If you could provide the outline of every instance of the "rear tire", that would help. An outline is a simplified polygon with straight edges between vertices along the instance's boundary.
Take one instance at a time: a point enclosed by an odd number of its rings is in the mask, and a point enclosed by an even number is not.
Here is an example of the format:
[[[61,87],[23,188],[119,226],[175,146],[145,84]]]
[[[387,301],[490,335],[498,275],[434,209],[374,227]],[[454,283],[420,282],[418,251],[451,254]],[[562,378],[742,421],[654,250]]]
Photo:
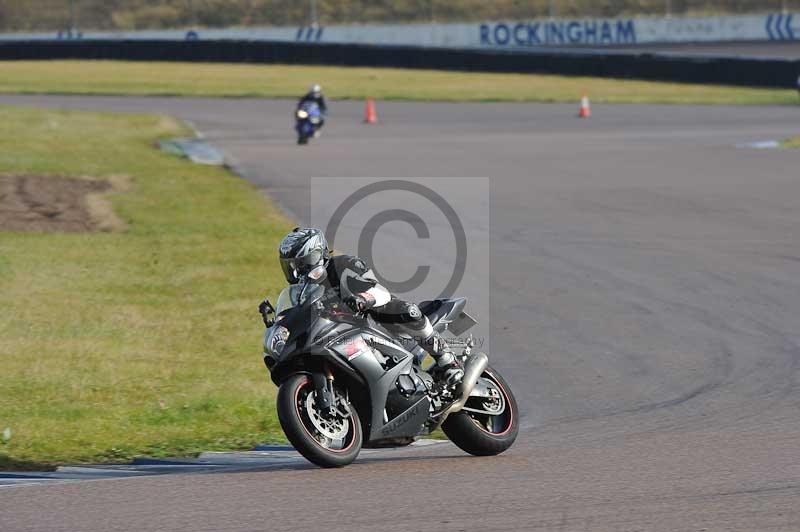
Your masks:
[[[315,464],[326,468],[341,467],[352,463],[359,454],[362,444],[362,430],[358,415],[354,407],[350,406],[350,417],[340,419],[347,428],[342,440],[333,440],[322,434],[309,416],[307,403],[310,394],[315,394],[311,378],[305,374],[296,374],[287,378],[280,386],[277,398],[277,412],[282,429],[290,442],[306,459]]]
[[[513,444],[518,434],[519,426],[519,413],[516,401],[508,385],[501,375],[491,368],[487,368],[481,377],[491,380],[497,385],[504,397],[507,406],[501,415],[495,416],[482,415],[462,410],[448,416],[442,425],[442,430],[454,444],[466,452],[476,456],[490,456],[499,454],[505,451]]]

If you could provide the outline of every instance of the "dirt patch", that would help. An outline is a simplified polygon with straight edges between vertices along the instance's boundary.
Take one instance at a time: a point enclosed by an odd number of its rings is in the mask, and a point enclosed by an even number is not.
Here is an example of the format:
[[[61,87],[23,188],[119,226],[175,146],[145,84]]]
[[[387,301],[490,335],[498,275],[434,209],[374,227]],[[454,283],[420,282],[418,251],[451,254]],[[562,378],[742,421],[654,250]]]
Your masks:
[[[47,176],[0,176],[0,231],[65,232],[115,231],[124,229],[124,224],[114,213],[106,197],[107,192],[119,189],[124,181],[116,179],[109,181]]]

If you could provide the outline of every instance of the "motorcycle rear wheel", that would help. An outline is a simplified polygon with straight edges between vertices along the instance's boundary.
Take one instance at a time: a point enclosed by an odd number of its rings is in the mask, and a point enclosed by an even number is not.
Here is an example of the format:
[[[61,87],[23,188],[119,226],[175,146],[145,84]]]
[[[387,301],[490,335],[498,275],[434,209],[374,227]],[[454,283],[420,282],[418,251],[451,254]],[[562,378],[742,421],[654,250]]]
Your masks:
[[[517,404],[509,386],[500,374],[491,368],[487,368],[481,377],[492,381],[500,391],[505,402],[505,408],[501,414],[494,416],[462,410],[448,416],[442,425],[442,430],[453,443],[467,453],[477,456],[490,456],[500,454],[509,448],[514,442],[518,434],[519,426],[519,413]]]
[[[362,431],[360,421],[356,411],[351,405],[348,417],[325,415],[316,408],[314,386],[310,377],[305,374],[296,374],[287,378],[280,386],[277,398],[277,412],[282,429],[292,445],[310,462],[325,468],[341,467],[352,463],[358,455],[362,446]],[[341,438],[330,436],[336,434],[331,431],[341,432]]]

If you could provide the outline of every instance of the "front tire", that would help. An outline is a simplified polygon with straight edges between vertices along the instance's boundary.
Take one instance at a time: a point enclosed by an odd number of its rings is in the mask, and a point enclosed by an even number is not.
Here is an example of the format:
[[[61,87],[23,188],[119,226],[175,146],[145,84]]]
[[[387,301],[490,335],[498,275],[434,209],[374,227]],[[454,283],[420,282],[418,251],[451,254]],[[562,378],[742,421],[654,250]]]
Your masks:
[[[448,416],[442,425],[442,430],[453,443],[467,453],[477,456],[490,456],[499,454],[507,450],[514,442],[519,432],[519,413],[516,401],[508,385],[501,375],[489,367],[480,377],[492,381],[500,392],[506,408],[498,415],[494,416],[462,410]],[[469,406],[481,400],[477,398],[471,398],[465,406]]]
[[[277,398],[277,412],[282,429],[290,442],[306,459],[315,464],[326,468],[341,467],[352,463],[359,454],[362,444],[362,430],[358,415],[354,407],[350,406],[350,413],[348,417],[341,416],[327,417],[315,408],[315,391],[311,378],[305,374],[296,374],[287,378],[280,386]]]

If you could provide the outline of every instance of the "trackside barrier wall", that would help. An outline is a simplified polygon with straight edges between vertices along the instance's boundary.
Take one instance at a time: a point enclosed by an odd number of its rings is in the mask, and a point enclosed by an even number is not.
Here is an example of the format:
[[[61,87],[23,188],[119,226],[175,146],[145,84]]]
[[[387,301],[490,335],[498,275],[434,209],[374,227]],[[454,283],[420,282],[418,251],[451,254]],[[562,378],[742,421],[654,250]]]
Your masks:
[[[407,46],[392,46],[254,41],[215,41],[83,40],[63,41],[0,42],[0,60],[92,59],[154,61],[311,64],[392,67],[491,72],[540,73],[749,86],[795,88],[800,72],[800,60],[703,56],[684,56],[662,53],[612,52],[565,50],[500,50],[431,48]]]
[[[700,17],[637,17],[572,19],[568,18],[550,18],[462,23],[368,24],[336,25],[208,28],[123,31],[102,31],[92,30],[28,33],[1,33],[0,41],[15,40],[89,39],[94,40],[189,40],[281,41],[459,48],[533,48],[549,46],[610,46],[670,43],[756,41],[800,41],[800,13],[781,12],[765,14]]]

